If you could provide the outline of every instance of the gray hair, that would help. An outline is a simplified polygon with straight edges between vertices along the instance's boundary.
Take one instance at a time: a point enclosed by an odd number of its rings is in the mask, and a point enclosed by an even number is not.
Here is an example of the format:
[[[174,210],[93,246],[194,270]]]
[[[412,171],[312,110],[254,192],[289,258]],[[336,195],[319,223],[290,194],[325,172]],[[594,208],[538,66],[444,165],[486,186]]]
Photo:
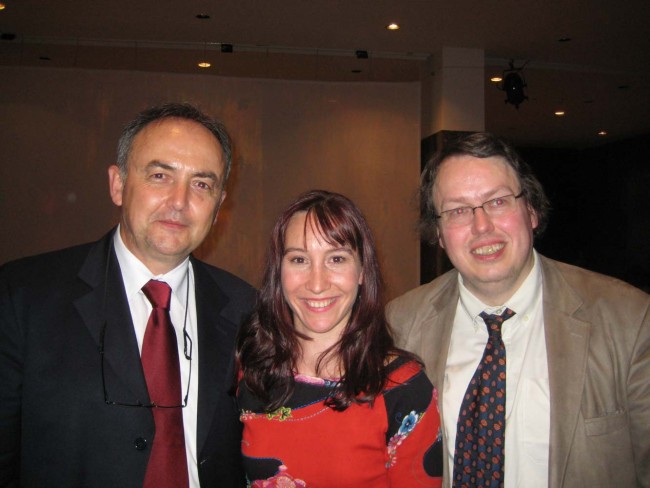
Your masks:
[[[152,107],[141,112],[130,122],[124,127],[119,140],[117,150],[117,165],[124,180],[127,174],[127,162],[132,148],[133,140],[139,132],[151,123],[169,118],[183,119],[196,122],[206,128],[218,140],[223,152],[225,167],[223,185],[225,185],[230,172],[232,160],[232,143],[225,127],[222,123],[208,116],[189,103],[168,103]]]

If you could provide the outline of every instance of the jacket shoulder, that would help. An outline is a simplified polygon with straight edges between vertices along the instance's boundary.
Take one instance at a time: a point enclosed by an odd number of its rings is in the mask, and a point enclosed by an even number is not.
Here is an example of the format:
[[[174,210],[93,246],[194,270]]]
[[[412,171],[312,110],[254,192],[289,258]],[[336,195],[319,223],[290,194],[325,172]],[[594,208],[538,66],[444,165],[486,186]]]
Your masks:
[[[237,303],[244,309],[250,308],[255,301],[256,293],[255,288],[244,280],[233,274],[221,268],[217,267],[192,257],[192,263],[199,270],[206,274],[214,281],[224,294]]]
[[[54,279],[58,281],[70,276],[76,276],[94,243],[87,243],[63,249],[26,257],[7,262],[0,267],[0,279],[12,283],[17,286],[31,284],[38,282],[46,283]]]
[[[641,307],[646,310],[650,305],[650,295],[639,289],[619,279],[565,263],[542,257],[543,269],[545,282],[549,282],[551,286],[557,286],[558,279],[552,275],[557,272],[570,288],[579,295],[586,306],[602,307],[613,309],[625,309],[629,312],[631,307]]]
[[[389,302],[387,307],[388,313],[398,313],[403,310],[414,310],[430,302],[434,301],[444,293],[448,292],[451,288],[456,286],[458,274],[456,270],[451,270],[436,278],[432,281],[411,290]]]

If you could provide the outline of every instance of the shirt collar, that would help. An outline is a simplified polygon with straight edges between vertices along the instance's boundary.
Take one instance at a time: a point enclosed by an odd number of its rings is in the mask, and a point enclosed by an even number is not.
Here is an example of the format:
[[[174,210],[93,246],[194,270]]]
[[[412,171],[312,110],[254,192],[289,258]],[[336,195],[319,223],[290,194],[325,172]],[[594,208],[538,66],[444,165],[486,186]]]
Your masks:
[[[484,311],[489,314],[501,314],[506,307],[518,314],[524,314],[533,307],[536,297],[540,296],[542,292],[542,278],[541,267],[537,253],[534,249],[533,252],[533,267],[522,284],[512,297],[507,300],[504,304],[497,306],[488,306],[476,297],[465,287],[462,277],[459,272],[458,276],[460,303],[463,309],[468,315],[472,321],[475,328],[484,327],[484,323],[480,315]]]
[[[185,294],[187,287],[187,280],[189,261],[189,256],[176,267],[167,273],[155,275],[126,247],[121,237],[119,224],[113,238],[114,249],[119,263],[127,296],[131,297],[140,292],[142,288],[149,280],[154,279],[165,282],[171,287],[173,295],[182,303],[185,303]]]

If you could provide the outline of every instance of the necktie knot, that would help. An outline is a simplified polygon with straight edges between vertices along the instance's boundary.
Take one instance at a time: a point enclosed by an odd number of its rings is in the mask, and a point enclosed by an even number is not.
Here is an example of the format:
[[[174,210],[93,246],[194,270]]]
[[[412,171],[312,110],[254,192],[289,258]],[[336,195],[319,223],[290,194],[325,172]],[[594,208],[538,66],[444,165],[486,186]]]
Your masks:
[[[487,327],[490,337],[495,337],[499,338],[501,335],[501,329],[503,322],[509,319],[515,315],[515,312],[508,308],[504,308],[506,309],[500,314],[488,314],[485,312],[481,312],[480,316],[484,321]]]
[[[155,280],[151,280],[143,286],[142,290],[145,295],[152,305],[154,309],[157,308],[163,309],[169,311],[171,296],[171,288],[167,283]]]

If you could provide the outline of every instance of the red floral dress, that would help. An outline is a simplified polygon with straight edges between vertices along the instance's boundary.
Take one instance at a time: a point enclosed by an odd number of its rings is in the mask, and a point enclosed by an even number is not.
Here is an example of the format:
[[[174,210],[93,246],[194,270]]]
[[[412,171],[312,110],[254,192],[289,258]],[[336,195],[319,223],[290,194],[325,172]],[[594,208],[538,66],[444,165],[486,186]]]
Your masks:
[[[286,405],[271,413],[262,412],[259,403],[242,383],[239,389],[240,418],[244,425],[242,447],[249,488],[305,487],[312,488],[357,488],[361,487],[386,488],[440,487],[442,476],[442,443],[436,392],[419,365],[414,361],[400,357],[391,363],[388,384],[372,405],[355,403],[340,413],[323,404],[335,386],[335,382],[297,375],[294,394]]]

